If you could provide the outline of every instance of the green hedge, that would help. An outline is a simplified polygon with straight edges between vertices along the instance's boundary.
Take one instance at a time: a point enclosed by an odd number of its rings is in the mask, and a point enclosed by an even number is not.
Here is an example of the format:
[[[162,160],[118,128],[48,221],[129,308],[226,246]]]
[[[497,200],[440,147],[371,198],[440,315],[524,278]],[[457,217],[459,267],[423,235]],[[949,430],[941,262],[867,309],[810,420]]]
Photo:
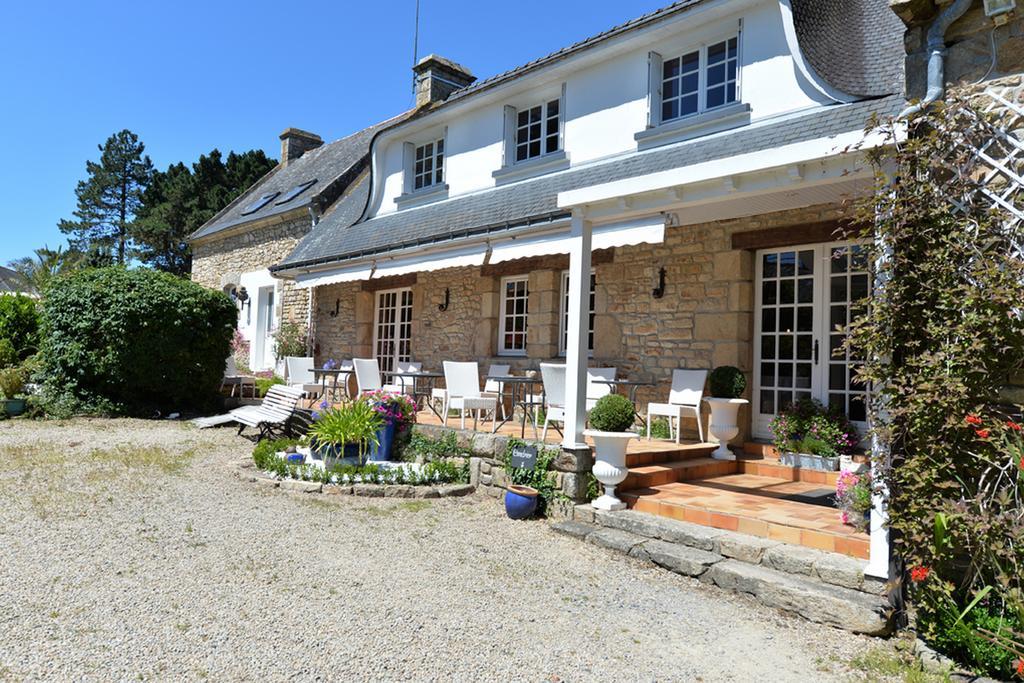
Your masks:
[[[36,301],[26,296],[20,295],[0,295],[0,340],[6,340],[14,350],[21,361],[36,352],[39,346],[40,316],[39,306]]]
[[[57,414],[80,413],[111,413],[147,416],[173,411],[206,410],[214,405],[237,320],[236,308],[226,295],[169,274],[143,269],[103,268],[78,272],[51,285],[44,304],[42,358],[47,408]]]

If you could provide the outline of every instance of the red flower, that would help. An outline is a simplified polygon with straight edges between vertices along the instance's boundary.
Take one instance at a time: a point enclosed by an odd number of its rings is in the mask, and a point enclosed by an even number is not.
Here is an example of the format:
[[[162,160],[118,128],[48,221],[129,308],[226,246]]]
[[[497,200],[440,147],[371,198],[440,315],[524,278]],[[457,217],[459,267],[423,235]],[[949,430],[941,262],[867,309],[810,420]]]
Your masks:
[[[1022,430],[1022,426],[1012,420],[1006,422],[1006,427],[1014,431],[1018,431],[1018,432]]]
[[[980,417],[974,414],[969,414],[966,418],[967,424],[976,426],[982,424],[982,421]]]
[[[927,579],[930,573],[930,568],[922,566],[912,567],[910,574],[911,580],[916,583],[920,583]]]
[[[977,429],[976,432],[977,436],[982,439],[986,439],[989,438],[990,434],[989,430],[985,429]]]
[[[1016,659],[1013,663],[1015,670],[1015,674],[1019,677],[1024,678],[1024,660],[1020,659]]]

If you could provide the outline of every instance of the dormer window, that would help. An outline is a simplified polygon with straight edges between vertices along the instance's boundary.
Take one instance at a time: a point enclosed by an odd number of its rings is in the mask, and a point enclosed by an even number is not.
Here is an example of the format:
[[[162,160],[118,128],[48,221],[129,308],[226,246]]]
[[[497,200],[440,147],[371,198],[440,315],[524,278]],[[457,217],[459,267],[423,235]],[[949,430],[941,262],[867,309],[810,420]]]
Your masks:
[[[738,36],[724,40],[664,61],[662,65],[661,84],[661,121],[665,122],[717,108],[735,102],[737,97],[738,59]]]
[[[413,172],[413,191],[443,183],[444,171],[444,138],[416,147]]]
[[[557,98],[546,102],[517,112],[515,143],[515,162],[520,162],[558,151],[560,147],[560,102]]]

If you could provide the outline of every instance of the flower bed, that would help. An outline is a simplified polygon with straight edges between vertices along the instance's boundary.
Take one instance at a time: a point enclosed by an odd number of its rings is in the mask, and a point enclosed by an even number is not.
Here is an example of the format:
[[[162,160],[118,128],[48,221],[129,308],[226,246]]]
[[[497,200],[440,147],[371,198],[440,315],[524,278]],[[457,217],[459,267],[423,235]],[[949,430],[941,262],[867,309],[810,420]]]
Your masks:
[[[782,411],[771,422],[769,427],[774,437],[773,443],[780,453],[780,460],[784,465],[830,471],[838,471],[841,456],[853,454],[859,441],[859,436],[847,418],[841,414],[825,408],[817,401],[803,400]]]

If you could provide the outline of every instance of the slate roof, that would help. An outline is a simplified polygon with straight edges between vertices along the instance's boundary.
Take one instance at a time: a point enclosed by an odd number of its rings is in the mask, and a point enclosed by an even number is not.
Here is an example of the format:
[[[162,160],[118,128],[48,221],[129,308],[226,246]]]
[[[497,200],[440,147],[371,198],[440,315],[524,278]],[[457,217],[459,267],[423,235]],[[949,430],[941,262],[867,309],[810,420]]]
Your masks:
[[[22,274],[8,268],[0,267],[0,294],[26,294],[34,297],[37,294],[33,287],[31,286]]]
[[[407,113],[309,151],[284,166],[279,165],[191,235],[191,239],[201,238],[252,221],[278,215],[315,202],[325,211],[345,191],[348,184],[355,179],[367,164],[370,142],[378,130],[402,120]],[[260,196],[273,192],[280,192],[279,196],[254,213],[243,215],[242,211]],[[315,179],[317,183],[290,201],[280,204],[276,203],[293,187]]]
[[[858,97],[876,97],[903,92],[905,55],[903,38],[905,27],[902,21],[889,7],[888,0],[791,0],[794,25],[802,52],[817,74],[841,92]]]
[[[351,214],[337,211],[326,216],[298,245],[285,261],[270,270],[277,271],[338,261],[501,230],[511,226],[543,221],[568,214],[557,207],[557,195],[561,192],[785,145],[810,139],[862,129],[872,114],[894,114],[903,106],[903,96],[896,95],[885,98],[826,107],[810,112],[762,122],[723,133],[590,164],[505,186],[380,216],[352,225],[345,222]]]

